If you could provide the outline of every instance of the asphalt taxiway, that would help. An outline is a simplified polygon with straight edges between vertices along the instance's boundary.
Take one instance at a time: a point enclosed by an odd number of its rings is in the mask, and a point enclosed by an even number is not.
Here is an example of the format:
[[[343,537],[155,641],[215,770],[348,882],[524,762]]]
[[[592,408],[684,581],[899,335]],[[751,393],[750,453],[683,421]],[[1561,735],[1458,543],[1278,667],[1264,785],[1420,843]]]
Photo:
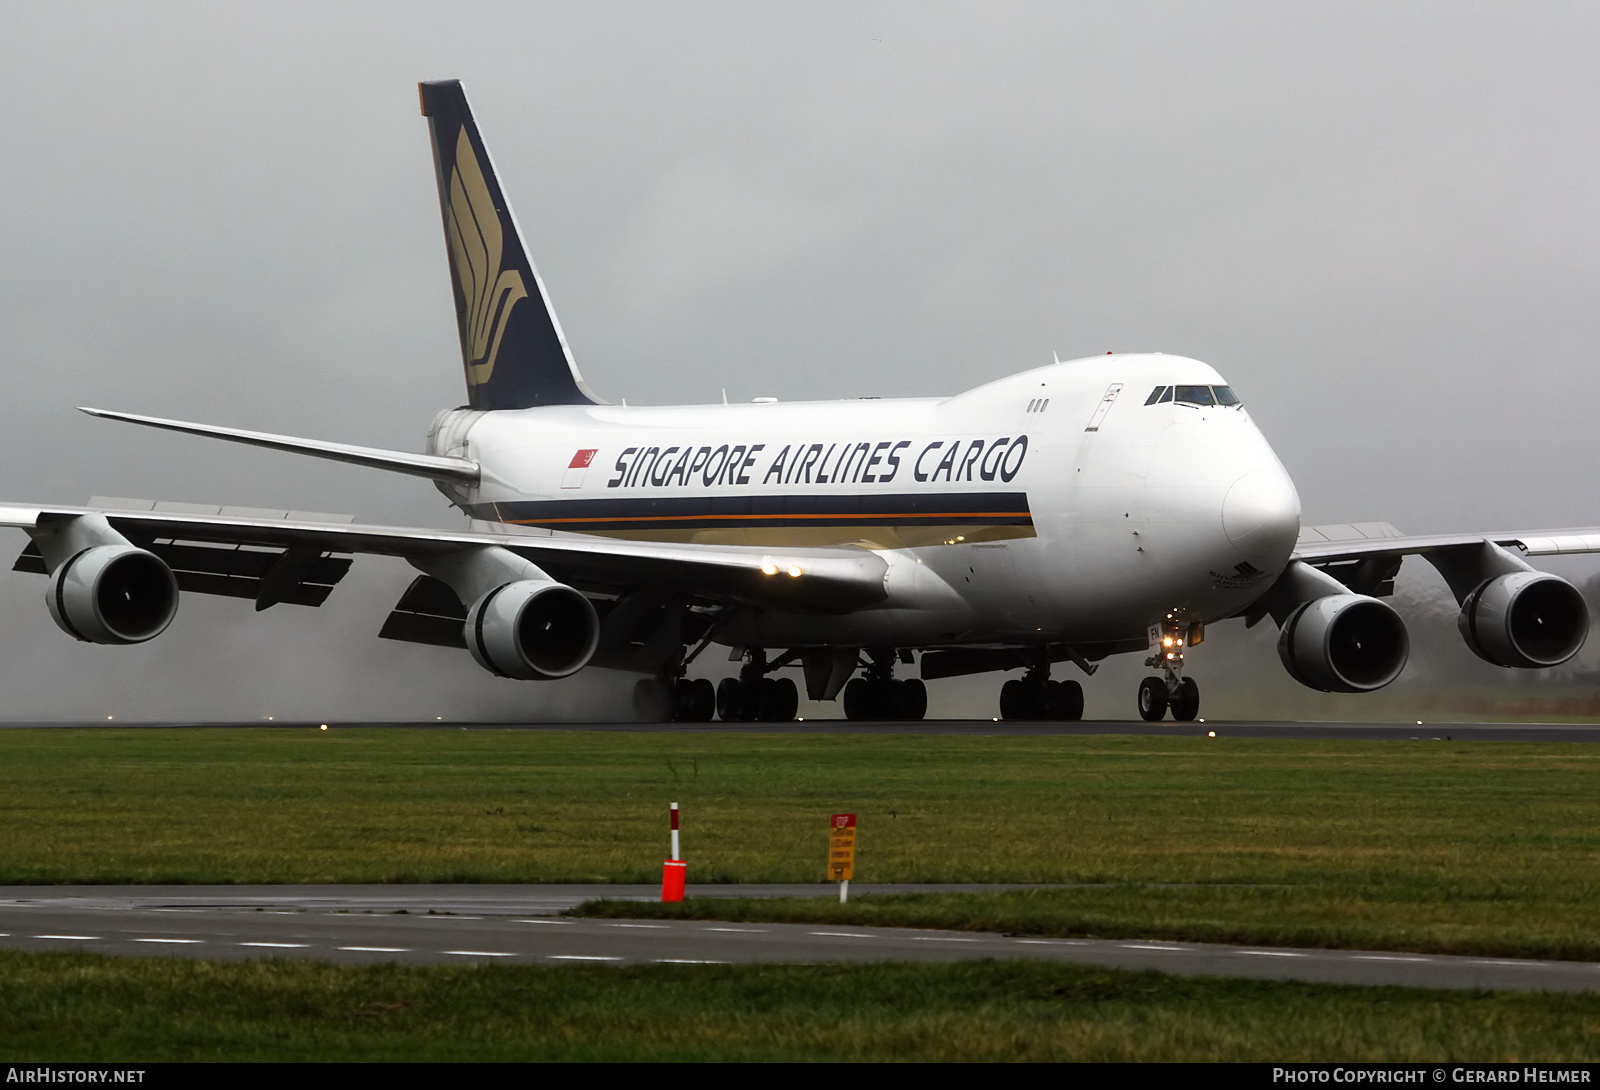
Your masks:
[[[558,913],[593,897],[653,901],[660,891],[648,886],[396,886],[56,887],[0,887],[0,948],[35,950],[75,949],[130,956],[176,956],[234,960],[265,957],[305,957],[344,963],[672,964],[921,961],[1022,958],[1199,975],[1439,988],[1569,991],[1600,990],[1600,963],[1125,940],[1048,938],[970,932],[808,924],[722,923],[712,920],[595,919],[562,917]],[[834,886],[815,885],[691,886],[691,897],[835,895]],[[855,893],[1019,888],[1006,886],[860,885]]]

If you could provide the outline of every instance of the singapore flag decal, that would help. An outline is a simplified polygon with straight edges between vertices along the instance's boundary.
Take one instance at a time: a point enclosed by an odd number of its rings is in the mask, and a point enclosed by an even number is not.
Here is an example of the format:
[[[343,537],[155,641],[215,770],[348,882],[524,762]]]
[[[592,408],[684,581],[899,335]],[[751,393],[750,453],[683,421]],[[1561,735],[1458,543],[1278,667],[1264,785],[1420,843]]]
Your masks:
[[[576,489],[582,487],[587,469],[597,453],[599,448],[578,450],[571,460],[561,482],[561,489]]]

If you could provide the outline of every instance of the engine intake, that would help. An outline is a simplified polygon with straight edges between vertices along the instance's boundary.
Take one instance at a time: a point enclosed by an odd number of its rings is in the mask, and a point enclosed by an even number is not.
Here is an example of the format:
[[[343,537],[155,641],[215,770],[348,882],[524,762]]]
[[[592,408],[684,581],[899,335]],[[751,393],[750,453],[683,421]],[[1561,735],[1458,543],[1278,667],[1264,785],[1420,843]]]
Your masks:
[[[1402,619],[1391,607],[1375,598],[1352,594],[1338,594],[1315,599],[1297,608],[1282,625],[1278,643],[1279,655],[1291,676],[1304,685],[1321,691],[1346,693],[1367,692],[1386,686],[1399,676],[1409,657],[1409,637]]]
[[[464,629],[467,646],[476,662],[495,675],[520,680],[550,680],[566,677],[584,667],[593,655],[599,641],[599,620],[591,603],[579,591],[555,581],[523,580],[502,585],[482,595],[468,611]]]
[[[54,622],[67,633],[84,642],[112,645],[142,643],[164,632],[176,614],[179,595],[176,579],[167,564],[153,553],[128,545],[99,545],[82,550],[60,564],[51,577],[46,602]]]
[[[1572,658],[1584,644],[1589,627],[1589,612],[1580,592],[1567,581],[1549,573],[1526,571],[1502,575],[1481,584],[1464,598],[1457,624],[1468,647],[1482,659],[1502,667],[1541,668],[1558,665]]]

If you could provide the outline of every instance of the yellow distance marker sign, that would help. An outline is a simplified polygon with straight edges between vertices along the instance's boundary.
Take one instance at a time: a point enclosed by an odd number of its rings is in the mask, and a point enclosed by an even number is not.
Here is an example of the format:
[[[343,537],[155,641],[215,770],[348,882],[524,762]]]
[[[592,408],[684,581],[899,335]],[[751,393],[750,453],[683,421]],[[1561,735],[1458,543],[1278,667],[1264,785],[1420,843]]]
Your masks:
[[[830,821],[829,849],[827,867],[827,880],[846,882],[853,877],[856,841],[856,813],[832,815]]]

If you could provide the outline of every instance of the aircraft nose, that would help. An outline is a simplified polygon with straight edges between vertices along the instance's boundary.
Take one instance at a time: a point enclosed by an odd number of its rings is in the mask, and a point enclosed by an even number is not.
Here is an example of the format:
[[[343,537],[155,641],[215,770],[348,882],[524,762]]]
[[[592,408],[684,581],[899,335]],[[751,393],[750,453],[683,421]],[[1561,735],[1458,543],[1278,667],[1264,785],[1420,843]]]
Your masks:
[[[1245,473],[1236,480],[1225,496],[1222,512],[1223,528],[1228,539],[1248,560],[1277,562],[1287,558],[1296,543],[1300,527],[1300,502],[1292,483],[1282,469],[1259,469]]]

